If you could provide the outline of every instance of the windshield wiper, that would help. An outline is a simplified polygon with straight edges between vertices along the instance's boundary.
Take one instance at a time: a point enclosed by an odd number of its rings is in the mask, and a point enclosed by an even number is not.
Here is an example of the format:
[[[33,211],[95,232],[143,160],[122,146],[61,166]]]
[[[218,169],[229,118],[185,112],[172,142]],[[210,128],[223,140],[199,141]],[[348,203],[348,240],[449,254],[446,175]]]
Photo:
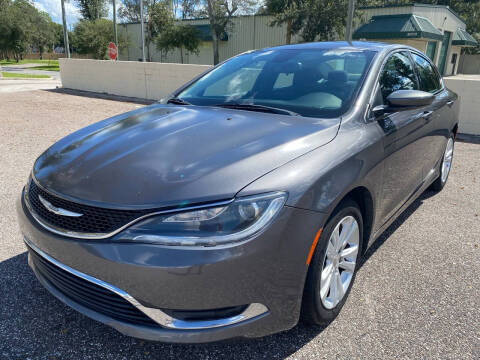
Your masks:
[[[224,103],[213,105],[217,107],[222,107],[226,108],[253,111],[280,114],[284,115],[297,116],[301,116],[297,113],[284,109],[262,105],[256,104],[249,104],[233,103]]]
[[[192,104],[180,98],[174,97],[172,98],[170,98],[167,102],[167,104],[186,105],[192,105]]]

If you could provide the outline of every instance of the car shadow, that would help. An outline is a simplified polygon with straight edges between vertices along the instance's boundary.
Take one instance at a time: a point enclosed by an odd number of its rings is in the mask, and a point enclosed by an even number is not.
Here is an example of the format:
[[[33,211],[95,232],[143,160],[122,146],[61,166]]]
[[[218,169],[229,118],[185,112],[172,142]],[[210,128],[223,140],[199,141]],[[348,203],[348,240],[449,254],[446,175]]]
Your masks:
[[[406,209],[397,217],[394,221],[369,247],[363,256],[359,264],[359,267],[362,267],[368,260],[389,238],[416,210],[420,207],[424,200],[428,199],[436,194],[436,192],[432,190],[426,190]]]
[[[124,336],[108,326],[89,319],[66,306],[48,293],[37,280],[27,264],[27,253],[25,252],[0,263],[0,310],[0,334],[3,339],[0,343],[0,357],[13,358],[88,358],[139,359],[156,358],[160,359],[229,358],[243,359],[272,358],[284,358],[294,353],[320,334],[325,327],[305,325],[301,323],[291,330],[258,339],[246,340],[232,340],[210,344],[192,345],[167,344],[144,341]],[[380,237],[368,249],[360,265],[361,267],[421,205],[423,200],[433,195],[433,192],[425,192],[408,207]]]
[[[156,102],[155,100],[151,100],[139,98],[116,95],[106,93],[102,93],[63,88],[58,87],[54,89],[44,89],[43,91],[51,92],[59,94],[65,94],[69,95],[86,97],[91,98],[97,99],[112,100],[122,102],[127,102],[140,104],[144,105],[148,105],[152,104]]]

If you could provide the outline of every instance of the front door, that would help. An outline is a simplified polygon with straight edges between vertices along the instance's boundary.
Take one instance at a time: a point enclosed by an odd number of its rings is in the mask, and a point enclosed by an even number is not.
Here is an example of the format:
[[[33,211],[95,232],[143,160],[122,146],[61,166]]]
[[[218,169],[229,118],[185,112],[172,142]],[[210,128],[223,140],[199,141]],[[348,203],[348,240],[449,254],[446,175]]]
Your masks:
[[[386,156],[384,163],[384,178],[382,190],[382,204],[380,212],[380,216],[385,223],[421,185],[423,176],[426,124],[423,111],[418,109],[409,109],[392,113],[379,121],[379,125],[385,133],[384,144]],[[382,101],[386,105],[386,97],[396,90],[415,90],[419,88],[413,65],[407,51],[401,51],[393,54],[388,58],[381,73],[379,86],[381,94],[378,101]]]
[[[439,163],[445,148],[447,133],[441,131],[443,124],[449,124],[451,119],[454,115],[451,107],[452,103],[447,91],[442,87],[439,75],[430,61],[420,54],[413,52],[411,54],[415,69],[418,76],[420,90],[434,94],[435,98],[432,104],[422,108],[423,111],[431,114],[426,118],[427,124],[427,138],[425,142],[427,146],[423,151],[424,155],[424,180],[429,182],[435,174],[435,169],[438,169]]]

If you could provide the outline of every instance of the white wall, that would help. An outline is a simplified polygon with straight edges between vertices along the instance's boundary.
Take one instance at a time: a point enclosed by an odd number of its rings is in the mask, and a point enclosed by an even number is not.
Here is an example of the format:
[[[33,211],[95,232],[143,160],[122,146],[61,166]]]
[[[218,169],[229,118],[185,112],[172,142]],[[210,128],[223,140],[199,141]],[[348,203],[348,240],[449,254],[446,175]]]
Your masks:
[[[128,61],[91,60],[79,59],[64,59],[59,59],[62,86],[66,88],[147,99],[158,100],[165,96],[204,71],[208,70],[210,66],[202,65],[159,63],[147,63]]]
[[[467,134],[480,135],[480,125],[479,108],[478,95],[480,92],[480,76],[457,75],[457,76],[444,78],[444,82],[447,87],[458,94],[460,110],[459,115],[459,132]]]
[[[462,54],[460,57],[460,61],[458,69],[458,73],[465,74],[480,74],[480,54],[471,55],[467,54]]]

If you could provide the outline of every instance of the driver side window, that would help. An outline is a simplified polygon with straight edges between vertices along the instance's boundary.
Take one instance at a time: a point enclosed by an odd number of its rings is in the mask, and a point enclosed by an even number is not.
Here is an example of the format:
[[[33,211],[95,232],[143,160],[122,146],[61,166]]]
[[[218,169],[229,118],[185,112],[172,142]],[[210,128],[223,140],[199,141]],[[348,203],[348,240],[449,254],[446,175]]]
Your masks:
[[[390,56],[384,65],[384,67],[380,76],[380,88],[384,104],[386,104],[387,97],[393,92],[399,90],[418,90],[418,85],[413,66],[407,52],[397,52]]]

